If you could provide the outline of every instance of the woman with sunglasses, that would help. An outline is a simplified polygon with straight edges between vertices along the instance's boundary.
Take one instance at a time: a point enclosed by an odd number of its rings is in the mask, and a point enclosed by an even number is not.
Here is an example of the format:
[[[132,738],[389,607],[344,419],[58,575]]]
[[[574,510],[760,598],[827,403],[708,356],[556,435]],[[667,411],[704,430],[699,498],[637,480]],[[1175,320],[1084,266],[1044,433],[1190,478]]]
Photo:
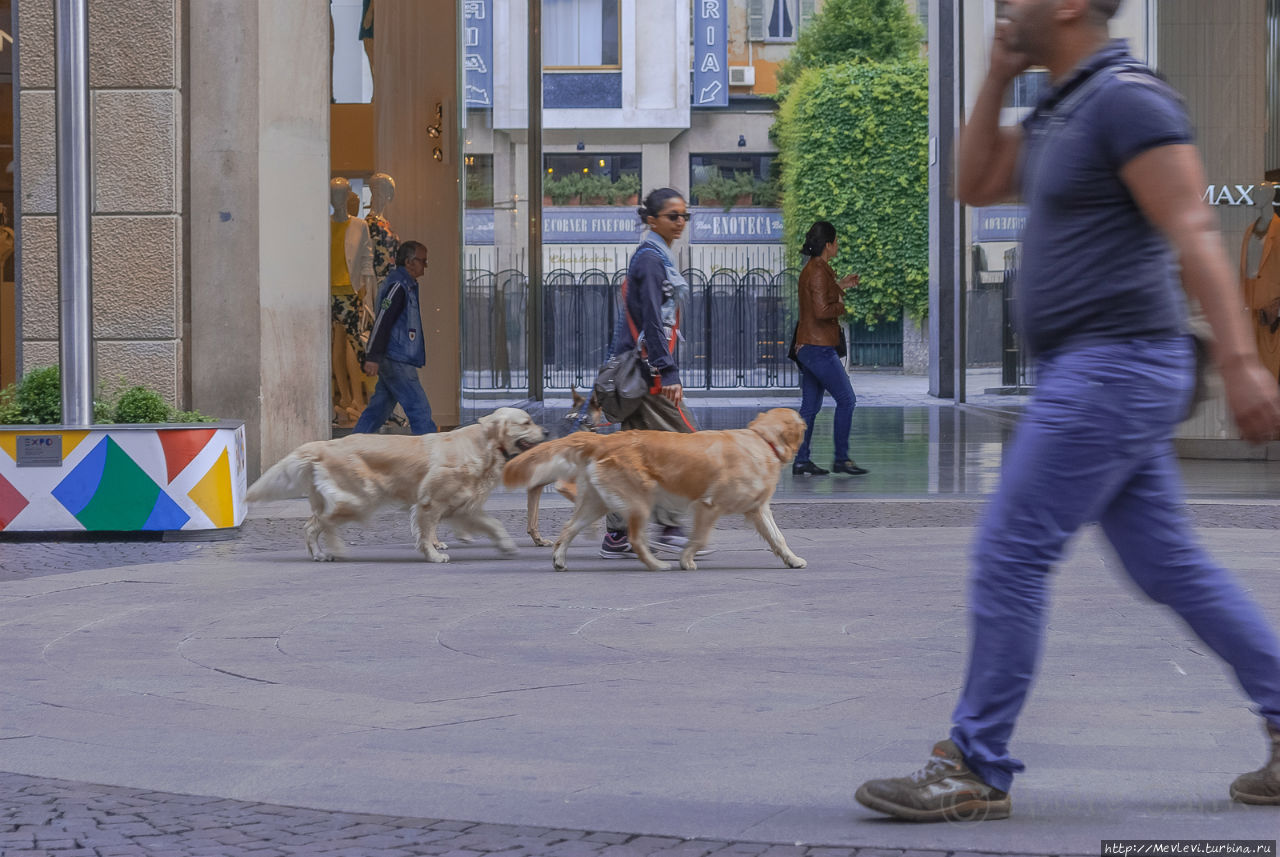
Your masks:
[[[622,430],[646,429],[685,432],[697,431],[696,421],[684,406],[683,388],[673,349],[679,337],[679,304],[687,298],[689,288],[676,263],[671,247],[683,232],[691,216],[685,199],[674,189],[662,188],[650,192],[637,211],[646,229],[628,267],[624,305],[620,309],[613,331],[611,355],[639,345],[654,376],[654,387],[645,396],[636,412],[622,422]],[[679,556],[687,542],[680,520],[682,510],[657,503],[653,518],[662,530],[652,543],[654,551]],[[606,520],[607,531],[599,554],[604,558],[633,557],[625,519],[611,512]]]
[[[835,227],[827,221],[817,221],[810,227],[801,252],[808,260],[801,272],[798,283],[799,317],[795,338],[795,360],[800,366],[802,399],[800,414],[807,424],[806,434],[793,463],[792,475],[827,475],[829,471],[813,463],[810,458],[810,444],[817,415],[821,408],[824,392],[830,393],[835,401],[833,470],[837,473],[860,475],[869,472],[849,458],[849,437],[856,398],[839,349],[842,343],[839,319],[844,311],[844,290],[858,286],[858,275],[850,274],[838,281],[829,263],[839,252]]]

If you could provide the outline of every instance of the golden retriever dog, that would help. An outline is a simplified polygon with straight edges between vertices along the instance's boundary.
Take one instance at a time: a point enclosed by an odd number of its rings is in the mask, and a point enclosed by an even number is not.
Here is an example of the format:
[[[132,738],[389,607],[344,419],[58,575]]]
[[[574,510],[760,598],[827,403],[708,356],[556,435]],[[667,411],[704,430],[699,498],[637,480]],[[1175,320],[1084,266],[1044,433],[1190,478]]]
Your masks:
[[[684,500],[692,506],[693,528],[680,559],[681,569],[695,570],[695,554],[706,544],[715,521],[725,514],[742,513],[789,568],[803,568],[807,563],[790,550],[768,507],[784,466],[792,460],[802,440],[806,424],[793,409],[776,408],[757,416],[745,429],[684,433],[638,430],[602,435],[580,432],[547,442],[507,463],[502,478],[507,487],[529,486],[574,478],[577,490],[574,512],[555,543],[552,564],[557,571],[567,568],[567,549],[578,533],[612,511],[625,517],[631,534],[643,533],[660,491],[669,499]],[[632,538],[632,546],[640,560],[652,571],[670,568],[654,556],[643,538]]]
[[[547,547],[555,544],[540,534],[539,527],[540,500],[546,485],[551,484],[556,492],[571,502],[577,500],[572,471],[567,471],[564,478],[557,477],[550,482],[529,485],[527,493],[527,533],[536,546]],[[593,392],[590,399],[584,399],[575,388],[571,388],[573,409],[562,418],[570,432],[594,432],[608,423]],[[523,454],[541,457],[539,453],[540,447]]]
[[[503,407],[479,419],[477,423],[445,433],[416,436],[369,434],[353,434],[340,439],[305,443],[269,469],[247,490],[248,501],[307,497],[313,512],[305,527],[307,549],[315,561],[331,561],[344,555],[345,546],[335,530],[341,524],[366,520],[376,511],[387,506],[410,509],[410,524],[418,548],[430,562],[449,562],[436,530],[442,521],[451,520],[460,534],[475,531],[487,534],[504,553],[513,554],[517,548],[501,524],[481,508],[498,482],[504,462],[545,439],[545,432],[522,409]]]

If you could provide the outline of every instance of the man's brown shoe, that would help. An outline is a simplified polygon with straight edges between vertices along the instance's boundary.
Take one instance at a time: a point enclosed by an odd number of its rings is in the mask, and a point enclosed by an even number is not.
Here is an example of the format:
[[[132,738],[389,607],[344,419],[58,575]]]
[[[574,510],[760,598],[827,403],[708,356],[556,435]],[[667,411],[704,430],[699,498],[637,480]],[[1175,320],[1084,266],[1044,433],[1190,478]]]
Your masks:
[[[906,777],[866,781],[855,793],[856,800],[870,809],[905,820],[922,822],[995,820],[1010,817],[1011,804],[1008,794],[988,785],[969,769],[954,743],[949,739],[935,745],[932,756],[922,769]]]
[[[1267,723],[1266,729],[1270,745],[1271,754],[1268,762],[1259,770],[1244,774],[1237,778],[1230,787],[1230,794],[1233,799],[1241,803],[1257,805],[1280,805],[1280,729]]]

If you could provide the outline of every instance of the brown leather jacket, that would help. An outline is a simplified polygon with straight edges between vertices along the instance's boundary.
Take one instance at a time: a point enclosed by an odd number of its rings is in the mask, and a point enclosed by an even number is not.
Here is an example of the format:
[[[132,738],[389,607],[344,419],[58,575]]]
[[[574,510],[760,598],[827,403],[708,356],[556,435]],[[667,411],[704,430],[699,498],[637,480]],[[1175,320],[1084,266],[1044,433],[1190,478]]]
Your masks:
[[[829,264],[819,257],[813,257],[804,267],[798,279],[799,305],[799,323],[796,334],[796,346],[813,345],[836,347],[839,341],[839,319],[844,311],[843,293]]]

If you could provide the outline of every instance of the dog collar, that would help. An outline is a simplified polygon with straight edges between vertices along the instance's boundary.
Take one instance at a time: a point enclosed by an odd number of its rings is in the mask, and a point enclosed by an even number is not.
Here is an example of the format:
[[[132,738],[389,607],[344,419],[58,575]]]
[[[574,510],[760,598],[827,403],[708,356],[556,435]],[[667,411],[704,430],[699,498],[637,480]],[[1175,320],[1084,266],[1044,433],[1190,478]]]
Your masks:
[[[780,462],[785,462],[789,459],[784,454],[770,439],[766,441]]]

